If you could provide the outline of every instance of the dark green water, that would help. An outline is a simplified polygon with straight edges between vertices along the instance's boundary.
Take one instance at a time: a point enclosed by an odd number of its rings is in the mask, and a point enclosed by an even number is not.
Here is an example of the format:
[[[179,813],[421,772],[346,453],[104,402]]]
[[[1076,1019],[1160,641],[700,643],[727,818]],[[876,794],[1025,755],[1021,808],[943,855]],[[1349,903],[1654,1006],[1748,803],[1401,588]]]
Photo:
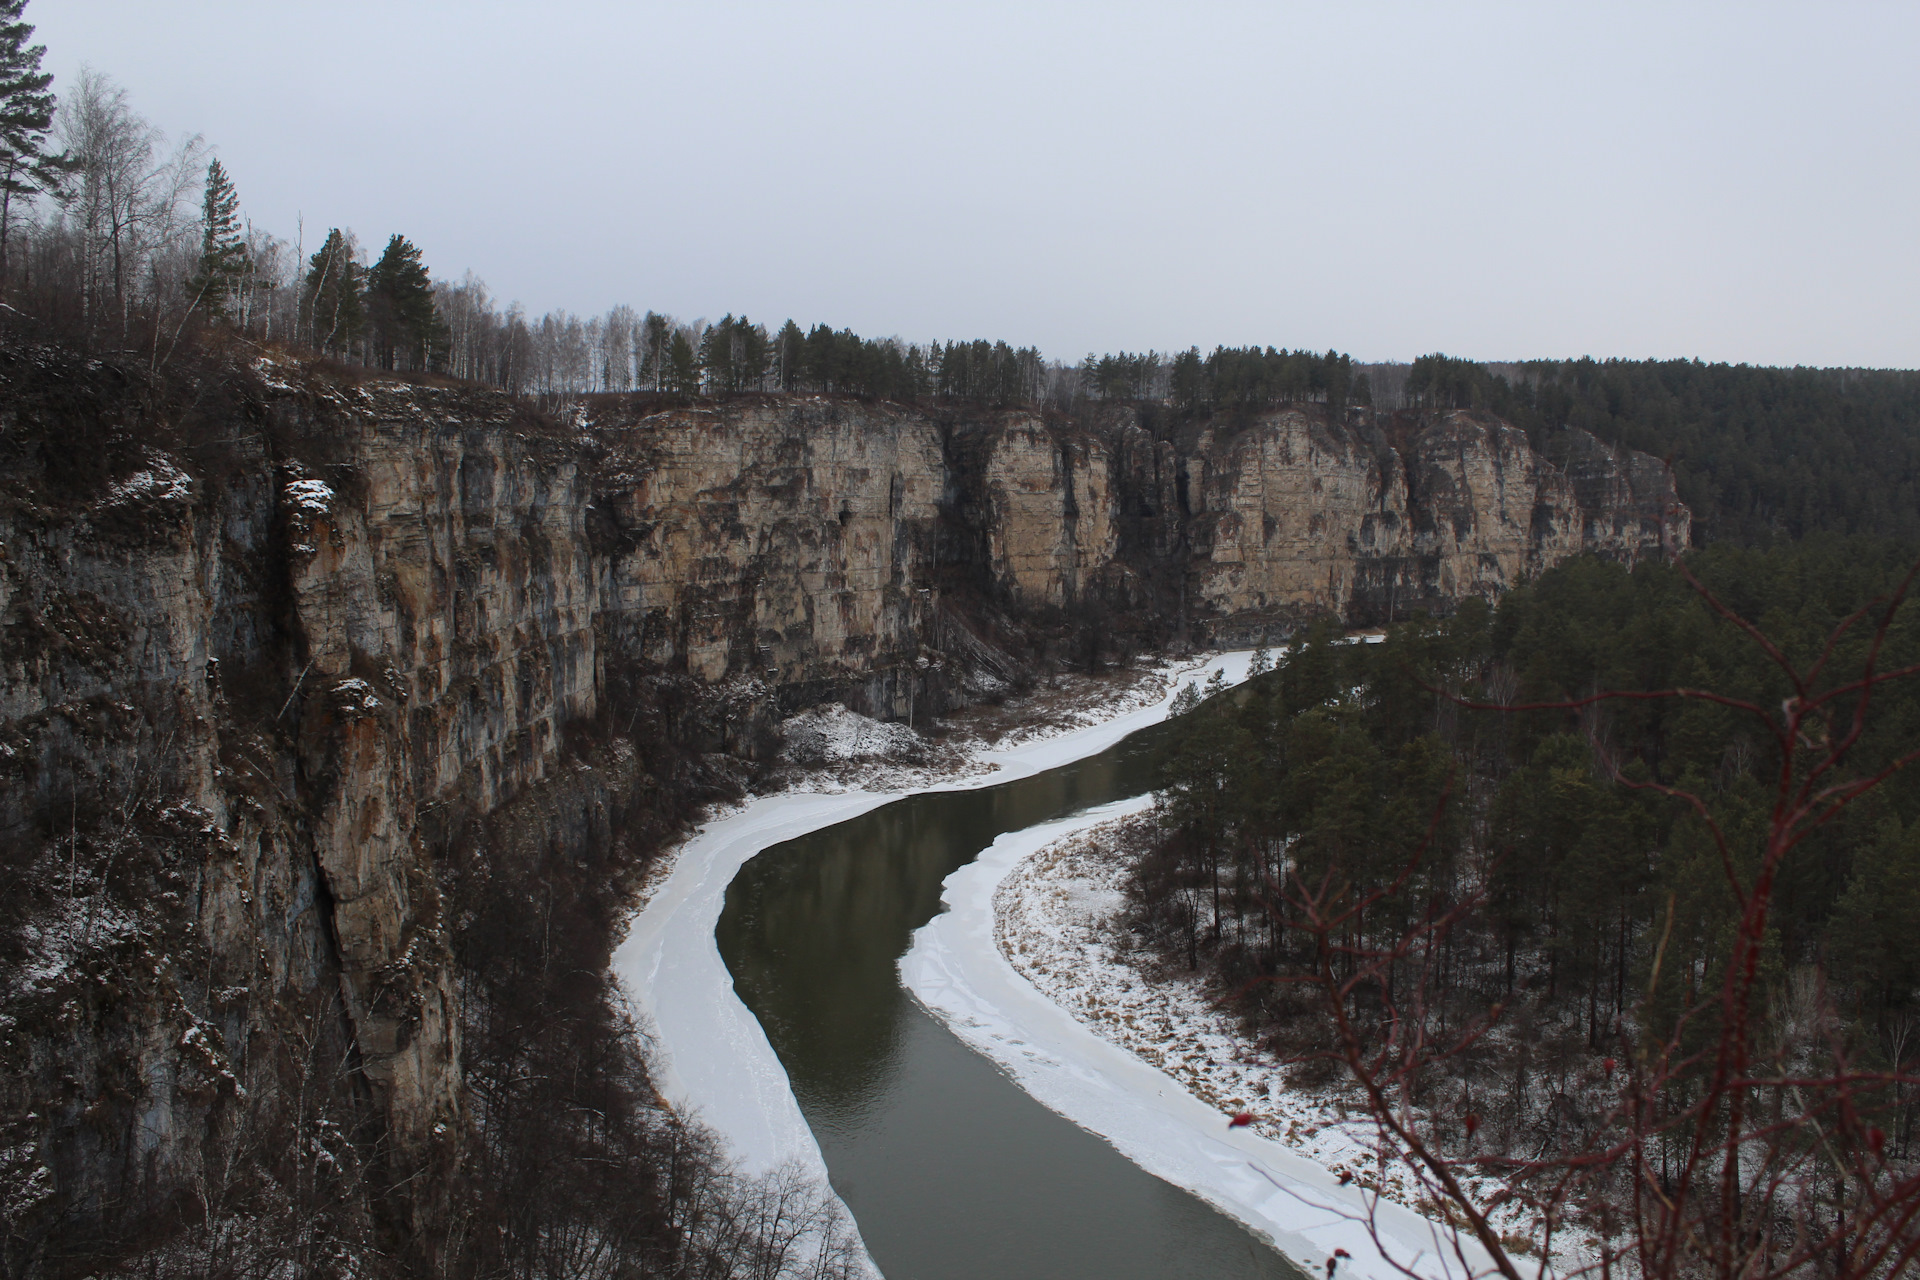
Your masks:
[[[1047,1110],[915,1004],[898,982],[895,965],[915,930],[938,911],[941,881],[1001,835],[1149,789],[1160,730],[1149,729],[1096,756],[1019,781],[977,790],[917,795],[764,852],[744,866],[730,887],[716,937],[741,999],[760,1018],[823,1152],[831,1175],[887,1280],[1250,1278],[1299,1280],[1301,1274],[1245,1229],[1195,1197],[1139,1169],[1103,1141]]]

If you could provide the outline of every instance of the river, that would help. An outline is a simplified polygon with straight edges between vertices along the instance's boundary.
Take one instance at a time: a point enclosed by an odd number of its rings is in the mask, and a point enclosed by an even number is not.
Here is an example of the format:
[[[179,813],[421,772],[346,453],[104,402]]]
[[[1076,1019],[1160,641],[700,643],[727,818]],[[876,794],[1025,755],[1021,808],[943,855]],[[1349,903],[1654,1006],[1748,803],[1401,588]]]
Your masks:
[[[1222,1277],[1297,1278],[1302,1274],[1247,1229],[1194,1196],[1139,1169],[1105,1141],[1044,1108],[922,1009],[899,984],[896,966],[913,933],[939,910],[942,880],[1001,835],[1150,789],[1161,728],[1154,726],[1098,754],[1000,785],[912,795],[765,850],[742,866],[727,890],[715,937],[738,994],[765,1031],[826,1161],[835,1188],[853,1213],[872,1257],[890,1280],[923,1280]]]

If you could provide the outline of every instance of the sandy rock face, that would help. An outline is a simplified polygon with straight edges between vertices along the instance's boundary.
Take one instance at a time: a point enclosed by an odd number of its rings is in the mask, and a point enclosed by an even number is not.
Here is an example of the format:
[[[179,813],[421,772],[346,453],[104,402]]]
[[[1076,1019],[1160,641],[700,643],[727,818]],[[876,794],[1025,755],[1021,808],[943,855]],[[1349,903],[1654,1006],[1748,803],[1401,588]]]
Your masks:
[[[607,450],[596,483],[612,532],[602,627],[622,652],[711,681],[754,676],[783,688],[823,689],[834,681],[867,680],[866,711],[902,715],[903,664],[930,643],[943,587],[958,580],[1019,609],[1070,614],[1095,606],[1128,611],[1156,626],[1190,618],[1204,636],[1277,635],[1315,614],[1368,624],[1497,593],[1571,555],[1592,549],[1627,562],[1686,543],[1690,525],[1663,465],[1643,455],[1619,455],[1583,433],[1565,431],[1552,443],[1560,462],[1533,450],[1520,430],[1471,412],[1331,424],[1318,406],[1266,413],[1237,429],[1211,424],[1169,440],[1125,419],[1073,424],[1018,410],[942,420],[899,406],[770,399],[591,423]]]
[[[1426,421],[1360,425],[1331,426],[1318,412],[1291,410],[1264,415],[1239,433],[1202,432],[1189,455],[1173,460],[1190,515],[1188,581],[1206,626],[1215,636],[1269,637],[1312,614],[1329,614],[1353,623],[1390,621],[1416,608],[1443,611],[1466,596],[1492,598],[1517,582],[1581,551],[1599,551],[1627,562],[1687,543],[1691,525],[1664,466],[1643,455],[1619,456],[1583,433],[1562,432],[1577,468],[1572,474],[1530,448],[1523,432],[1482,414],[1454,413]],[[1137,464],[1136,486],[1149,491],[1166,487]]]
[[[1036,416],[1024,415],[1004,421],[993,439],[983,479],[990,508],[989,539],[992,576],[1023,604],[1061,609],[1081,599],[1091,574],[1113,562],[1118,548],[1116,500],[1111,453],[1103,440],[1078,433],[1050,433]]]
[[[660,413],[598,428],[609,449],[597,484],[614,535],[604,572],[609,593],[603,617],[611,641],[637,659],[715,682],[733,675],[798,685],[863,677],[915,645],[932,531],[947,478],[936,430],[925,417],[888,406],[846,406],[810,397]]]

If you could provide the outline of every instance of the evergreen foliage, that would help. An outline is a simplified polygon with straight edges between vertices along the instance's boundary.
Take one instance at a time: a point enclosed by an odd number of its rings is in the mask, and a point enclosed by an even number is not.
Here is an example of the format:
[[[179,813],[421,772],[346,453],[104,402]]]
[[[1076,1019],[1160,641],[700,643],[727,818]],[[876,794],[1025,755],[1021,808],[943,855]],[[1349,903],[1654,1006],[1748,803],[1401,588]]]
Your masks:
[[[401,234],[392,235],[381,257],[366,275],[366,307],[377,366],[388,369],[425,369],[431,367],[440,327],[435,307],[431,278],[417,247]]]
[[[699,368],[695,350],[685,330],[676,329],[672,334],[667,351],[665,376],[667,389],[683,395],[697,394],[700,389]]]
[[[1780,750],[1738,712],[1709,702],[1666,699],[1607,703],[1604,710],[1469,710],[1455,699],[1500,707],[1557,702],[1609,689],[1705,688],[1773,707],[1793,693],[1748,637],[1712,612],[1672,566],[1575,559],[1507,595],[1495,610],[1471,600],[1451,620],[1406,622],[1379,644],[1348,644],[1323,625],[1241,692],[1205,701],[1182,725],[1165,759],[1167,838],[1140,870],[1137,896],[1169,957],[1211,964],[1229,988],[1312,962],[1266,910],[1275,876],[1347,887],[1347,901],[1390,886],[1424,846],[1416,872],[1356,927],[1355,947],[1378,945],[1463,904],[1467,917],[1433,945],[1424,994],[1464,1017],[1497,1001],[1522,1007],[1543,1027],[1596,1051],[1636,1017],[1674,1017],[1713,987],[1738,906],[1705,825],[1686,807],[1628,783],[1653,782],[1698,793],[1731,839],[1737,869],[1758,863]],[[1771,990],[1783,1000],[1792,975],[1821,971],[1842,991],[1849,1040],[1870,1057],[1920,1013],[1920,776],[1902,773],[1805,839],[1783,865],[1768,945]],[[1689,563],[1705,584],[1804,666],[1842,618],[1896,584],[1914,558],[1912,546],[1881,540],[1823,537],[1764,550],[1722,545],[1696,552]],[[1865,777],[1920,743],[1920,679],[1882,686],[1846,768]],[[1255,987],[1246,1009],[1282,1043],[1298,1049],[1328,1032],[1321,1015],[1295,1009],[1280,986]],[[1920,604],[1899,613],[1878,664],[1889,671],[1920,660]],[[1840,687],[1862,671],[1872,629],[1864,624],[1837,649],[1823,687]],[[1635,1012],[1651,981],[1651,1012]]]
[[[20,20],[27,0],[0,0],[0,282],[7,278],[9,265],[8,250],[16,200],[30,200],[39,195],[57,193],[76,166],[71,155],[49,151],[47,140],[53,125],[56,97],[50,90],[53,76],[39,69],[46,47],[26,44],[35,27]]]
[[[1732,539],[1750,544],[1826,532],[1920,539],[1920,374],[1908,371],[1753,367],[1686,361],[1536,361],[1495,370],[1470,361],[1433,354],[1414,361],[1406,389],[1413,406],[1488,410],[1526,429],[1537,448],[1553,455],[1553,435],[1561,426],[1587,430],[1606,442],[1671,459],[1680,496],[1693,512],[1697,541]]]
[[[223,318],[232,316],[239,295],[247,286],[251,265],[240,218],[237,191],[218,159],[209,162],[202,204],[202,244],[197,268],[186,288],[206,314]]]
[[[1137,354],[1124,352],[1099,356],[1089,353],[1081,363],[1079,373],[1084,387],[1088,393],[1098,399],[1144,400],[1155,397],[1163,362],[1159,354],[1151,351]]]
[[[1221,347],[1208,356],[1203,366],[1204,403],[1210,407],[1247,409],[1302,402],[1327,402],[1337,412],[1344,407],[1351,382],[1351,358],[1331,350],[1320,356],[1312,352],[1254,348],[1234,349]]]
[[[640,384],[655,391],[663,391],[667,388],[668,369],[674,326],[667,317],[649,310],[644,317],[641,327],[639,360]]]
[[[718,323],[709,327],[702,336],[699,359],[707,390],[714,392],[735,392],[758,389],[766,377],[771,356],[771,345],[764,327],[753,323],[744,315],[736,319],[729,313]]]

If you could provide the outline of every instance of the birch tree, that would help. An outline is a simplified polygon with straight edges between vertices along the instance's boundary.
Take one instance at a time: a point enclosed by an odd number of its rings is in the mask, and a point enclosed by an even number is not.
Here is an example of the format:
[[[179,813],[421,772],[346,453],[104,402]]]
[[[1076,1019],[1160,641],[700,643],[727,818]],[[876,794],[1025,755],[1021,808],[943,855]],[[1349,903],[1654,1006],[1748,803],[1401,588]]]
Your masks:
[[[170,154],[165,154],[166,135],[131,109],[124,90],[102,74],[84,68],[71,95],[59,104],[55,131],[74,164],[75,180],[65,191],[61,209],[69,231],[77,238],[80,300],[87,331],[97,334],[116,321],[122,342],[130,339],[136,305],[144,301],[158,308],[164,286],[159,258],[183,232],[181,205],[200,166],[205,147],[197,134],[185,140]]]

